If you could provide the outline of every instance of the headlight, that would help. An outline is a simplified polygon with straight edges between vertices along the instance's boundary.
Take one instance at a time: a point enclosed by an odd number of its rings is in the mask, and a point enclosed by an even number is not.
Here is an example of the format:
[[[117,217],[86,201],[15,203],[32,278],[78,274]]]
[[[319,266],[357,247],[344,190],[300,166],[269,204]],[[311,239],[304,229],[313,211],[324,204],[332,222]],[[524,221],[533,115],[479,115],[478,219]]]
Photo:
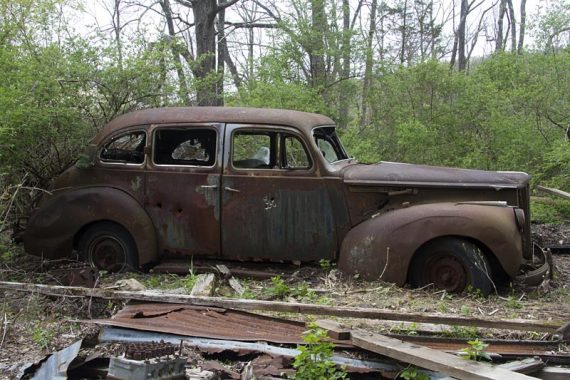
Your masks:
[[[515,219],[518,227],[521,232],[523,232],[526,224],[526,218],[524,210],[520,208],[514,208]]]

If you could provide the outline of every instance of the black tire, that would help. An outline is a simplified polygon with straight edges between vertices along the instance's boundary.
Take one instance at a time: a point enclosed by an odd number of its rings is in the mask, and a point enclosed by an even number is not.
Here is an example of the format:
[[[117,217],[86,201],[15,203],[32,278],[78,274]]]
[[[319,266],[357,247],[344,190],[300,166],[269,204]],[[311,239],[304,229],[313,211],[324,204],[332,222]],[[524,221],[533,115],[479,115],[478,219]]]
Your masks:
[[[460,293],[468,289],[479,290],[484,295],[488,295],[493,289],[491,268],[486,258],[477,245],[469,241],[458,238],[443,238],[432,241],[419,249],[412,262],[409,279],[410,284],[415,287],[421,287],[433,284],[435,288],[445,290],[451,293]]]
[[[124,272],[138,268],[138,255],[136,245],[130,234],[120,225],[110,222],[102,222],[91,226],[83,233],[78,242],[78,249],[80,257],[90,265],[100,270],[104,270],[110,272]]]

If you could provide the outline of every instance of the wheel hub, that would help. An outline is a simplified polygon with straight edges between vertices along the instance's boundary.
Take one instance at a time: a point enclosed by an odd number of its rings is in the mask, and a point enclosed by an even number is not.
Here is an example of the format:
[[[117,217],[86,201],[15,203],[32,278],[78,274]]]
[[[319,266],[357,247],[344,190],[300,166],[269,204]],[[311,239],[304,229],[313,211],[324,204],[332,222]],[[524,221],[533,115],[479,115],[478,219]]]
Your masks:
[[[460,292],[465,289],[467,282],[467,274],[461,262],[455,258],[447,255],[443,255],[429,261],[427,268],[429,277],[428,281],[434,284],[435,287],[439,289],[443,289],[450,292]]]
[[[93,241],[88,250],[88,257],[91,265],[101,269],[114,272],[117,271],[121,271],[126,266],[126,249],[120,241],[111,236],[102,236]]]

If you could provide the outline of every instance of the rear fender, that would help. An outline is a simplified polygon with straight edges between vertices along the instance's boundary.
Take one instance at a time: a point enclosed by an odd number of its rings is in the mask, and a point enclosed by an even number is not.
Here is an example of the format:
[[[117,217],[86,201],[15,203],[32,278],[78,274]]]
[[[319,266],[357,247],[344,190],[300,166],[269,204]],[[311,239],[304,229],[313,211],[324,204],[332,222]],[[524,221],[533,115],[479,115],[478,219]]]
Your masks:
[[[380,279],[401,285],[406,282],[409,265],[416,251],[424,244],[436,238],[446,236],[458,236],[474,240],[488,248],[508,275],[513,277],[517,274],[522,262],[522,238],[517,226],[513,208],[490,205],[459,203],[438,203],[434,204],[419,205],[388,212],[372,218],[354,227],[346,236],[342,242],[338,264],[339,269],[347,273],[358,273],[363,279],[370,280]]]
[[[40,208],[31,214],[24,236],[24,243],[25,249],[28,253],[44,257],[49,259],[66,257],[71,254],[75,237],[85,227],[95,222],[102,221],[112,221],[124,227],[132,236],[136,244],[139,257],[139,264],[143,265],[157,259],[157,243],[155,230],[150,218],[138,201],[123,191],[108,187],[90,187],[56,193],[44,202]]]

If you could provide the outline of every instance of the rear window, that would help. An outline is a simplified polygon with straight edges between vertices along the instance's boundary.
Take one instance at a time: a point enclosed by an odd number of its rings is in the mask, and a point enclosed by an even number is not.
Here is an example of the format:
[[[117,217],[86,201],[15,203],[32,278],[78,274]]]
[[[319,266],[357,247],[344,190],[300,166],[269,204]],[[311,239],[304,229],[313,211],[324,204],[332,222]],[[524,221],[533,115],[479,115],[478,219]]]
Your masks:
[[[146,133],[142,131],[137,131],[125,134],[115,138],[104,146],[100,153],[100,157],[101,161],[108,163],[142,164],[144,161],[144,149],[146,142]]]
[[[200,166],[213,166],[215,162],[216,152],[216,131],[205,128],[188,128],[186,129],[160,129],[155,132],[154,139],[154,163],[160,165],[177,165]]]

